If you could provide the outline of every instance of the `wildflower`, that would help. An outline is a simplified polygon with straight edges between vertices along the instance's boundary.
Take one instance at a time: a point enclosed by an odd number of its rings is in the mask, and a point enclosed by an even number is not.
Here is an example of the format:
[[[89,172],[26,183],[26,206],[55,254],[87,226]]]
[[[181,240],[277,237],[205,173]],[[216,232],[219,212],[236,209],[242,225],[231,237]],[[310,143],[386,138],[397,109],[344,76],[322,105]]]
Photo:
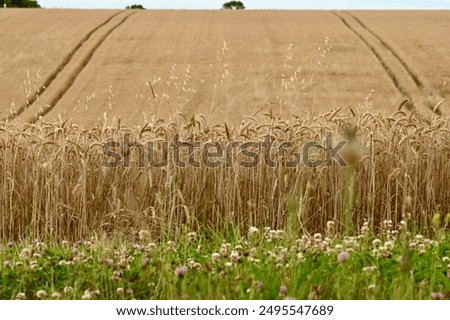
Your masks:
[[[297,262],[301,264],[302,263],[306,260],[305,259],[303,253],[299,252],[298,254],[297,252]]]
[[[252,258],[254,257],[250,257],[249,256],[248,261],[255,264],[259,264],[261,262],[260,259]]]
[[[131,296],[135,293],[134,292],[132,288],[128,288],[126,291],[127,294]]]
[[[446,297],[445,296],[442,292],[432,292],[431,294],[431,298],[434,300],[442,300]]]
[[[213,262],[217,262],[220,258],[220,254],[218,253],[213,253],[212,256],[212,260]]]
[[[239,253],[237,251],[233,251],[230,256],[230,257],[233,262],[237,262],[239,259]]]
[[[11,241],[7,243],[7,247],[10,248],[14,246],[14,242]]]
[[[187,234],[187,237],[189,241],[195,241],[197,237],[197,233],[195,232],[191,232]]]
[[[368,274],[369,274],[373,273],[376,269],[376,267],[374,266],[367,266],[369,267],[365,267],[363,268],[363,272],[364,272]]]
[[[280,239],[284,237],[284,230],[276,230],[275,237],[276,239]]]
[[[51,297],[53,298],[51,299],[60,299],[61,295],[61,294],[57,292],[53,292]]]
[[[343,262],[347,260],[348,260],[349,256],[349,253],[345,251],[340,252],[337,256],[337,258],[339,262]]]
[[[376,239],[372,241],[372,245],[373,247],[377,247],[381,245],[381,241],[380,239]]]
[[[147,258],[143,258],[141,263],[141,267],[142,269],[146,269],[151,263],[151,260],[150,259],[146,257]]]
[[[121,271],[114,271],[113,276],[112,274],[111,280],[116,281],[117,281],[123,278],[123,272]]]
[[[9,260],[5,260],[4,263],[3,262],[5,268],[7,268],[11,265],[11,261]]]
[[[38,269],[38,265],[37,261],[31,261],[29,267],[31,271],[36,271]]]
[[[394,248],[394,243],[391,241],[386,241],[384,244],[384,248],[388,251]]]
[[[16,299],[19,300],[24,300],[26,297],[25,293],[21,292],[19,292],[18,294],[17,292]]]
[[[264,286],[263,282],[259,281],[256,283],[257,290],[258,292],[262,292],[264,290]]]
[[[83,294],[81,298],[83,300],[90,300],[92,299],[92,295],[90,291],[88,290],[86,290]]]
[[[375,284],[371,284],[368,286],[368,290],[373,291],[376,289],[376,285]]]
[[[27,259],[31,257],[32,251],[28,248],[24,248],[20,254],[20,257],[23,259]]]
[[[146,246],[136,243],[133,244],[133,249],[135,249],[137,251],[142,251],[146,248],[144,247]]]
[[[230,268],[233,267],[233,263],[231,262],[226,262],[225,264],[225,268],[226,267]]]
[[[38,290],[36,293],[36,297],[39,299],[42,299],[46,297],[47,295],[46,291],[42,290]]]
[[[285,285],[281,285],[279,289],[280,296],[281,295],[285,295],[288,291],[288,287]]]
[[[259,232],[258,228],[251,226],[250,228],[249,226],[248,235],[248,236],[252,237],[253,236],[259,233]]]
[[[65,288],[64,286],[63,292],[66,294],[71,293],[73,290],[74,289],[70,286],[66,286]]]
[[[117,294],[119,295],[123,295],[125,291],[124,290],[122,287],[118,287],[120,288],[117,288]]]
[[[447,256],[446,256],[442,258],[442,260],[444,263],[448,263],[450,260],[450,258]]]
[[[175,273],[174,271],[176,277],[180,278],[184,278],[186,276],[188,269],[186,266],[178,266],[177,268],[176,266]]]

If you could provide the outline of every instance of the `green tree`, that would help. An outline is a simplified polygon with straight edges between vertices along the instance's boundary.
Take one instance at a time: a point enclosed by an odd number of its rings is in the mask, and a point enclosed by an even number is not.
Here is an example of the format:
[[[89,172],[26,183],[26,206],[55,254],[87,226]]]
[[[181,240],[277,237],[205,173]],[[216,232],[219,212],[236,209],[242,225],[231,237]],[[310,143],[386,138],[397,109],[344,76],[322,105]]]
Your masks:
[[[0,0],[0,6],[2,7],[6,4],[7,7],[14,8],[40,8],[38,1],[34,0]]]
[[[132,4],[134,5],[130,5],[125,8],[128,9],[137,9],[144,10],[146,9],[142,6],[144,5],[136,4]]]
[[[244,4],[240,1],[230,1],[223,4],[222,9],[231,9],[238,10],[245,9],[245,8]]]

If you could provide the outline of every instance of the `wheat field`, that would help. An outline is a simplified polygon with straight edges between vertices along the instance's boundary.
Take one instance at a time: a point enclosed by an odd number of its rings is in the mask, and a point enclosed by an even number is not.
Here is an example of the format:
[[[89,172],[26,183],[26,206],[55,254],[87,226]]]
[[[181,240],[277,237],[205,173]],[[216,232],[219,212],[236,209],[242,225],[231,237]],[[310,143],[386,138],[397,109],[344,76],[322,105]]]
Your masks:
[[[4,31],[0,36],[3,61],[0,67],[1,112],[0,135],[0,182],[1,239],[18,239],[31,236],[74,240],[83,238],[95,231],[110,232],[119,229],[134,236],[138,230],[148,230],[156,237],[166,234],[178,234],[183,228],[227,230],[229,225],[286,228],[298,234],[324,231],[328,221],[335,221],[339,232],[344,234],[356,231],[366,222],[376,231],[384,221],[411,221],[410,227],[433,231],[430,227],[433,216],[450,212],[450,177],[449,122],[446,98],[448,94],[448,45],[440,35],[448,31],[448,12],[247,11],[243,12],[207,11],[146,11],[0,10],[0,25]],[[172,161],[161,167],[137,165],[149,156],[138,148],[125,148],[124,136],[137,144],[156,143],[156,158],[173,157],[173,149],[164,155],[163,142],[174,141],[198,145],[212,142],[227,150],[238,144],[257,143],[249,158],[262,160],[267,156],[259,146],[268,135],[274,139],[270,153],[277,165],[269,166],[262,161],[245,167],[250,154],[239,150],[230,154],[231,165],[179,167]],[[286,164],[293,159],[325,159],[329,150],[316,149],[314,154],[294,154],[310,142],[324,143],[328,134],[333,134],[333,142],[348,141],[340,153],[346,165],[333,161],[324,166],[312,167],[299,162],[292,168]],[[130,162],[128,166],[105,167],[107,143],[116,143],[117,156]],[[418,32],[410,33],[410,22],[420,18],[422,26]],[[202,159],[199,148],[181,156]],[[291,143],[288,153],[276,152],[283,143]]]

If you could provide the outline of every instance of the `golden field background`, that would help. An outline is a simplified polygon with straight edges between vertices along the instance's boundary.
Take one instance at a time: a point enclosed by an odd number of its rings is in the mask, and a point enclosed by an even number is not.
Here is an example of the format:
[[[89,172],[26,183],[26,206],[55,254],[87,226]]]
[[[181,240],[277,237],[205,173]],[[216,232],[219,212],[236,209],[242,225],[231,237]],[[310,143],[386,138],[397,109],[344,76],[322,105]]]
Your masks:
[[[143,124],[145,119],[174,119],[177,111],[189,114],[202,114],[212,121],[240,123],[244,116],[252,115],[262,108],[270,109],[278,115],[316,115],[341,107],[388,113],[396,109],[404,98],[408,97],[423,115],[429,117],[433,108],[449,95],[450,48],[445,37],[449,32],[449,11],[355,11],[351,12],[311,11],[188,11],[43,10],[1,10],[0,15],[2,62],[0,66],[0,106],[3,118],[15,118],[19,123],[33,122],[41,116],[47,121],[54,121],[61,115],[87,127],[102,119],[104,113],[130,124]],[[445,112],[447,101],[436,110]]]
[[[432,217],[444,217],[450,210],[450,128],[448,114],[450,48],[445,35],[450,32],[449,11],[351,11],[151,11],[0,10],[0,51],[2,58],[0,65],[0,183],[1,237],[6,240],[29,236],[81,239],[94,231],[112,231],[119,228],[133,234],[140,230],[148,230],[156,237],[188,228],[197,229],[204,227],[225,231],[230,225],[287,228],[295,233],[323,231],[328,221],[334,221],[338,232],[349,234],[367,221],[375,231],[385,220],[392,220],[395,226],[405,220],[410,228],[423,228],[432,233]],[[181,140],[201,143],[215,141],[227,146],[235,141],[260,141],[269,134],[279,142],[291,141],[297,149],[309,141],[323,141],[327,132],[333,132],[336,140],[351,140],[345,151],[350,166],[297,167],[286,168],[283,156],[274,169],[259,163],[256,167],[180,168],[171,163],[165,168],[139,167],[139,152],[131,151],[131,167],[105,168],[103,146],[108,142],[121,141],[127,132],[140,143],[170,141],[177,135]],[[236,160],[246,155],[234,154]]]

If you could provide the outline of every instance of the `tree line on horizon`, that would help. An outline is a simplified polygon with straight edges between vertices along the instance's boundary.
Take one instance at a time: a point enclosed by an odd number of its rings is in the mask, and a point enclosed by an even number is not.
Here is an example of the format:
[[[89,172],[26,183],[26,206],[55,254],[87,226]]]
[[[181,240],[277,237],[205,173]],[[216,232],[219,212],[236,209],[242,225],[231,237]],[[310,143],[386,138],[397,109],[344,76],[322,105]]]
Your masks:
[[[17,8],[41,8],[37,0],[0,0],[0,7]],[[230,1],[223,4],[222,9],[245,9],[245,8],[244,4],[240,1]],[[126,7],[126,9],[145,9],[142,5],[138,4],[134,4]]]
[[[41,7],[38,2],[39,1],[33,0],[0,0],[0,7],[5,7],[5,5],[9,8],[39,8]]]

